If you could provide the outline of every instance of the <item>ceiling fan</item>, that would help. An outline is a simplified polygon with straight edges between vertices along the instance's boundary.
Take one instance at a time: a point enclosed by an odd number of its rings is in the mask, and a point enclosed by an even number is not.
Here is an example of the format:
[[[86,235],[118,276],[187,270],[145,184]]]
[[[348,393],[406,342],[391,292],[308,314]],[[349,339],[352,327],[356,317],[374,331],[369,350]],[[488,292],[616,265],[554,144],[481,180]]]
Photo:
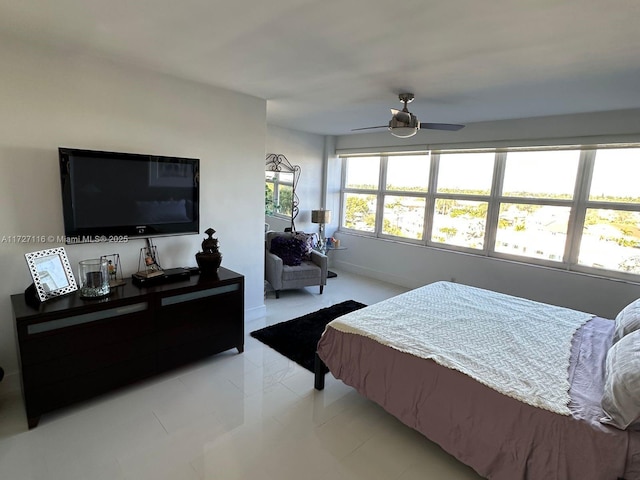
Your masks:
[[[354,129],[351,131],[357,131],[381,128],[388,128],[392,135],[401,138],[407,138],[416,134],[419,129],[428,129],[454,131],[462,129],[465,125],[440,123],[421,123],[415,115],[408,111],[407,104],[414,100],[414,94],[410,93],[400,93],[399,100],[405,104],[403,110],[391,109],[392,117],[387,126],[382,126],[368,127]]]

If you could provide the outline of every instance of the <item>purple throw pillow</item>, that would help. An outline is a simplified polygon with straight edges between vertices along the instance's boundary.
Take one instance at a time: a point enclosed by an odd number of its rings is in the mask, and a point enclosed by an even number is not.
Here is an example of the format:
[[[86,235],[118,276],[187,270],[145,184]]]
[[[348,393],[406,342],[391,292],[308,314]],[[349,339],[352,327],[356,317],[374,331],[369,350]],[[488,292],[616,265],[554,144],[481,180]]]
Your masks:
[[[305,242],[298,238],[289,236],[277,236],[272,239],[270,252],[276,255],[282,259],[284,264],[290,266],[297,266],[301,264],[306,250]]]

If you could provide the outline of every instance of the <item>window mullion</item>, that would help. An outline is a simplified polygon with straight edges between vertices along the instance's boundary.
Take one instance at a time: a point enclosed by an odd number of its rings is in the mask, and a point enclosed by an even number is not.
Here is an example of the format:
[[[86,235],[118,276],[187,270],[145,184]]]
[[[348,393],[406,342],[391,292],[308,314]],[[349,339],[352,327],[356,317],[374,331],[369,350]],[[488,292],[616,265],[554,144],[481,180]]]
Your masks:
[[[565,249],[564,260],[569,266],[577,264],[586,214],[587,203],[588,201],[595,159],[596,149],[586,149],[581,151],[580,161],[578,171],[574,196],[574,202],[571,214],[569,220],[567,236],[567,244]]]
[[[587,199],[586,203],[586,207],[593,209],[617,210],[626,211],[632,211],[630,212],[640,211],[640,204],[627,204],[612,202],[602,202],[590,201]]]
[[[274,207],[278,205],[279,203],[279,196],[278,179],[277,172],[274,176],[273,184],[274,188],[273,200],[274,202]],[[276,209],[277,211],[277,206]]]
[[[346,210],[346,191],[345,193],[346,185],[346,167],[347,161],[345,158],[341,158],[341,193],[339,215],[338,229],[341,230],[345,222]]]
[[[424,222],[423,237],[425,244],[432,244],[431,239],[434,215],[435,203],[435,197],[437,189],[437,178],[438,174],[440,157],[439,153],[432,153],[431,156],[430,171],[428,183]]]
[[[485,244],[484,251],[489,254],[495,251],[495,244],[497,233],[500,205],[500,198],[502,190],[507,152],[495,152],[494,169],[488,209],[485,236],[484,240]]]
[[[378,238],[382,235],[384,218],[384,202],[386,191],[386,182],[387,170],[388,156],[384,156],[380,155],[380,166],[378,186],[376,208],[376,221],[375,234]]]

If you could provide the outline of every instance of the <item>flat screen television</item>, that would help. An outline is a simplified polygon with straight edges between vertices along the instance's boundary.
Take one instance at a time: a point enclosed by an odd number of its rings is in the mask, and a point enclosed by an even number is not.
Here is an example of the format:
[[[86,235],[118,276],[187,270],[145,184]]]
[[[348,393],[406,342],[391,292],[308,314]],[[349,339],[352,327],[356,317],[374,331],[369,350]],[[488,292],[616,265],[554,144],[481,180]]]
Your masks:
[[[134,237],[148,237],[199,233],[199,159],[87,150],[68,148],[59,148],[59,161],[61,178],[64,225],[66,243],[78,243]]]

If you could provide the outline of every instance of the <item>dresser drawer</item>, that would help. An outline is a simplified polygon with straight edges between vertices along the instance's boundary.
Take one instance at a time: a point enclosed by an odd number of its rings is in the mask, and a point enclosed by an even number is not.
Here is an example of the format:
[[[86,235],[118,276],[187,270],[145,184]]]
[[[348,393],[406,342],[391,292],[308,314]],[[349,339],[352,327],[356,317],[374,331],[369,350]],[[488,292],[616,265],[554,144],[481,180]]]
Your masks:
[[[134,304],[83,314],[52,319],[44,322],[34,323],[19,327],[21,361],[23,366],[39,363],[74,354],[98,349],[103,346],[118,343],[126,342],[141,336],[152,334],[153,330],[153,322],[148,313],[148,302],[142,302]]]
[[[156,348],[156,340],[154,335],[145,335],[131,340],[112,343],[98,347],[57,357],[44,362],[23,365],[23,380],[25,387],[51,384],[65,379],[69,379],[100,371],[110,366],[122,364],[133,361],[137,358],[152,355]]]
[[[24,386],[25,400],[28,417],[38,416],[42,413],[83,400],[90,398],[147,377],[155,373],[157,369],[157,363],[156,354],[136,358],[122,363],[114,364],[93,372],[44,385]]]

